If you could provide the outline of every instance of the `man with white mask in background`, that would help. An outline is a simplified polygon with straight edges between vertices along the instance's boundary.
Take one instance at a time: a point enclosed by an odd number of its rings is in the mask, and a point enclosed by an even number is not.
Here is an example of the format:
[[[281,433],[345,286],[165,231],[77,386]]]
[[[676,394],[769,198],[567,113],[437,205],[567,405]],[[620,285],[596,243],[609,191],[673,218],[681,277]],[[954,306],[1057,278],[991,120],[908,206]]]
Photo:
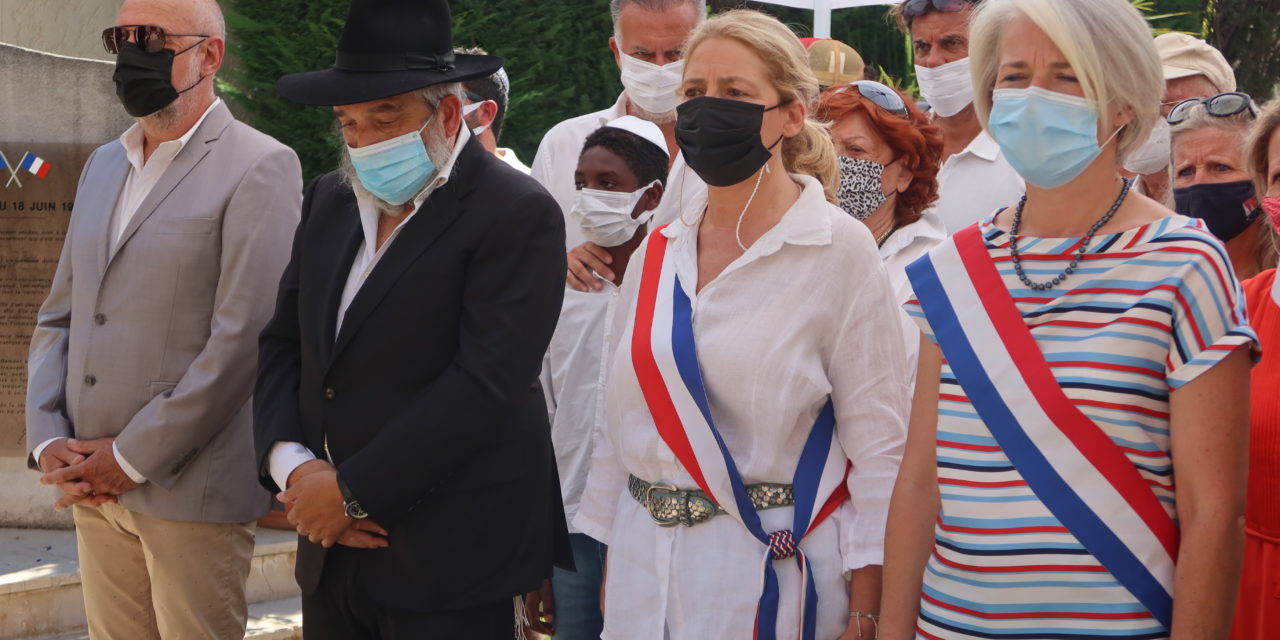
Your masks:
[[[1004,207],[1015,204],[1024,191],[1024,181],[1003,157],[997,143],[983,129],[972,104],[973,92],[969,69],[968,32],[970,18],[975,8],[982,0],[905,0],[889,11],[902,31],[910,37],[920,94],[930,106],[934,122],[940,129],[943,139],[942,165],[938,174],[939,198],[935,207],[925,214],[939,216],[950,235]]]
[[[531,169],[519,159],[513,149],[497,147],[498,140],[505,122],[509,99],[510,80],[504,68],[500,68],[489,76],[469,80],[463,83],[464,97],[462,113],[465,122],[472,134],[485,149],[514,168],[527,175]],[[487,51],[479,47],[467,48],[455,48],[455,53],[475,55],[486,55]]]
[[[604,110],[568,119],[552,127],[543,138],[532,164],[532,177],[544,186],[558,202],[566,216],[566,248],[570,250],[567,283],[579,291],[600,290],[604,285],[592,276],[593,272],[608,280],[615,276],[607,251],[587,240],[576,223],[568,218],[576,196],[574,173],[585,138],[603,125],[625,115],[632,115],[656,124],[662,132],[669,151],[671,198],[664,198],[654,215],[654,225],[670,222],[677,218],[679,201],[702,195],[706,186],[685,164],[674,141],[676,94],[682,79],[684,44],[692,30],[706,19],[706,0],[609,0],[614,32],[608,42],[619,68],[624,90],[614,105]]]

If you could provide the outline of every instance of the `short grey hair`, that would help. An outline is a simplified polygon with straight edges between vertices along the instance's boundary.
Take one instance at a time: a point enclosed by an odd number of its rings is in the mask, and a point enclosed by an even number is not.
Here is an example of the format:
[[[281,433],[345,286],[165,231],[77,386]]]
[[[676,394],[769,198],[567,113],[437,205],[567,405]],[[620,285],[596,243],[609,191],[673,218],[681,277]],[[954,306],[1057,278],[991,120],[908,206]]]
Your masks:
[[[421,98],[434,109],[436,108],[445,97],[452,95],[457,97],[461,103],[463,96],[463,84],[454,82],[456,83],[450,83],[438,84],[415,90],[411,93]]]
[[[619,19],[623,8],[628,5],[636,5],[648,11],[658,12],[685,5],[691,5],[697,15],[699,24],[705,21],[707,12],[706,0],[610,0],[610,8],[613,30],[616,38],[618,33]]]
[[[194,3],[192,20],[199,31],[226,40],[226,30],[224,17],[221,8],[216,0],[198,0]]]

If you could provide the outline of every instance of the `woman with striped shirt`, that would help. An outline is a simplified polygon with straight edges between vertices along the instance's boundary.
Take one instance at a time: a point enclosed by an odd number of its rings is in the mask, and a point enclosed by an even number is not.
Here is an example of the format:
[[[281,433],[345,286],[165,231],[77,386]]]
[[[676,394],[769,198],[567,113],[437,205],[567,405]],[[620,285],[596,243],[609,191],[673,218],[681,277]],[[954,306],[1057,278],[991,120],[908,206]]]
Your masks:
[[[904,460],[892,501],[887,533],[882,638],[1223,638],[1228,631],[1239,570],[1247,440],[1250,351],[1257,341],[1246,322],[1240,289],[1222,246],[1199,221],[1179,216],[1132,190],[1117,172],[1124,154],[1145,140],[1158,115],[1162,71],[1143,18],[1123,0],[987,0],[976,12],[969,32],[975,102],[980,118],[1028,185],[1023,200],[960,232],[908,268],[915,298],[906,306],[923,331],[917,387]]]

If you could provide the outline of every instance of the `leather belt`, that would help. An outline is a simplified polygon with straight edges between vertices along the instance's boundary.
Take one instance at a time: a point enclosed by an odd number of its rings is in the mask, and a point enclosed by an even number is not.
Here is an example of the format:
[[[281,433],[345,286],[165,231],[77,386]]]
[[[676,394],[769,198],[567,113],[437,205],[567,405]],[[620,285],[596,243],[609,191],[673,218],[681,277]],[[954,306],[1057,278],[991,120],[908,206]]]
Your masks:
[[[726,513],[702,491],[697,489],[681,489],[670,483],[663,482],[649,483],[631,474],[628,485],[629,492],[650,514],[655,523],[663,527],[673,527],[678,525],[691,526],[704,522],[715,516]],[[778,483],[757,483],[745,485],[746,493],[757,510],[789,506],[794,504],[793,485]]]

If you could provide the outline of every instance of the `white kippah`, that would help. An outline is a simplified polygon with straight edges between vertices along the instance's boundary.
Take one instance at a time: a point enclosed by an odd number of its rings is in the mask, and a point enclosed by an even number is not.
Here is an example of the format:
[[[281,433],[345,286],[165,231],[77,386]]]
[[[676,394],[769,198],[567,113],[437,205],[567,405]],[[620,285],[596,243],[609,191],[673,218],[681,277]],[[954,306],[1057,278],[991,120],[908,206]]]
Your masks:
[[[625,115],[609,122],[605,126],[624,130],[639,136],[652,143],[662,150],[664,154],[669,154],[665,138],[661,130],[656,124],[632,115]]]

